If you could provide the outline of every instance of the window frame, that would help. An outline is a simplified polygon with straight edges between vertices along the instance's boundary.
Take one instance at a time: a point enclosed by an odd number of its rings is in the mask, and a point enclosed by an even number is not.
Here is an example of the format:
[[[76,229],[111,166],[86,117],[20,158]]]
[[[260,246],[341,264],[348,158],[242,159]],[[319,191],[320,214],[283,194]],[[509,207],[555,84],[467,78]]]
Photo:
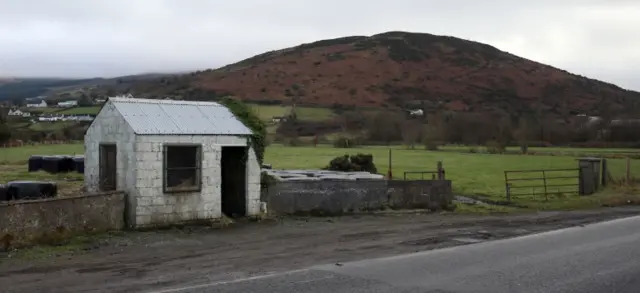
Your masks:
[[[169,194],[174,193],[197,192],[201,192],[202,188],[202,165],[203,159],[202,144],[179,144],[174,143],[170,144],[163,144],[163,164],[162,171],[163,175],[162,182],[163,193],[167,193]],[[182,187],[168,187],[168,175],[170,168],[168,168],[168,153],[171,148],[180,148],[183,147],[193,147],[197,148],[195,162],[196,160],[195,174],[196,172],[196,183],[194,186]]]

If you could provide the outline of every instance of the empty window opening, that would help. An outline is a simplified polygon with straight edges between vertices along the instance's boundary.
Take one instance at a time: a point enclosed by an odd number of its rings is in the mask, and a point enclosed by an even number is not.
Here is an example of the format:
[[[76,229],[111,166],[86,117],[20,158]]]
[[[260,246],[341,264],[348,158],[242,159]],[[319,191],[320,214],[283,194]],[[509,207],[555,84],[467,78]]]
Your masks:
[[[99,147],[99,189],[102,191],[112,191],[116,189],[117,185],[117,148],[115,144],[101,144]]]
[[[164,147],[164,175],[163,186],[164,192],[192,192],[201,190],[201,146],[187,145],[169,145]]]
[[[246,197],[247,192],[246,169],[246,165],[247,147],[222,147],[221,170],[221,207],[224,214],[229,217],[241,217],[246,216],[246,206],[247,202]]]

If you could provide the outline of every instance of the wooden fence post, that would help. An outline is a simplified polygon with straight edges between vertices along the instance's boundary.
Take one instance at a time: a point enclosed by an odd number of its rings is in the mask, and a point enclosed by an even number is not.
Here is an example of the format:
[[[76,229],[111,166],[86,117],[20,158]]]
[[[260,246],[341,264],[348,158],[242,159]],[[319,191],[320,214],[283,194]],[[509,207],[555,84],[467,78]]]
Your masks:
[[[387,174],[388,180],[392,180],[393,177],[392,172],[392,151],[393,150],[389,149],[388,156],[388,163],[389,167],[388,168],[388,172]]]
[[[603,158],[601,164],[601,173],[602,171],[601,178],[601,185],[602,187],[606,187],[608,184],[608,177],[609,179],[608,173],[609,175],[608,168],[608,160],[605,158]]]

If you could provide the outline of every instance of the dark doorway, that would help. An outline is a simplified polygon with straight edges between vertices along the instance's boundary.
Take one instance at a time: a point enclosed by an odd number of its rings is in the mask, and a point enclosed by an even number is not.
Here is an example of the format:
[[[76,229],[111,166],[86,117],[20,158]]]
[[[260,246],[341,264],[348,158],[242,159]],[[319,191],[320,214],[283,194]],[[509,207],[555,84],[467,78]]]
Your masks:
[[[247,154],[246,147],[222,147],[221,170],[221,207],[224,214],[229,217],[242,217],[246,216],[246,196],[247,192],[246,175],[246,161],[245,157]]]
[[[116,189],[117,185],[117,149],[115,144],[101,144],[99,147],[99,187],[101,191],[112,191]]]

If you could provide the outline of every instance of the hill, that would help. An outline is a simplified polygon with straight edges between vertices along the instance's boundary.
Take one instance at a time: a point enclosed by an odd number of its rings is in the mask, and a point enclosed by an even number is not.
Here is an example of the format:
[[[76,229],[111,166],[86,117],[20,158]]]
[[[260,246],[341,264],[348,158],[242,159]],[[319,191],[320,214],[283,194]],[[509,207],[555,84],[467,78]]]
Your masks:
[[[76,91],[88,87],[118,85],[116,84],[159,78],[169,74],[149,73],[147,74],[133,75],[114,78],[98,78],[76,79],[54,78],[0,78],[0,100],[13,100],[29,98],[42,95],[54,95],[59,93]]]
[[[372,36],[357,36],[326,40],[262,54],[222,68],[156,80],[152,82],[127,84],[126,88],[138,94],[155,95],[176,95],[191,99],[208,99],[222,95],[234,95],[249,101],[271,104],[289,104],[295,99],[299,104],[330,107],[340,105],[363,107],[408,108],[420,106],[425,108],[475,112],[493,111],[497,110],[515,113],[538,111],[552,112],[562,115],[581,113],[597,114],[604,109],[615,111],[636,108],[640,93],[626,90],[612,84],[591,79],[504,52],[489,45],[457,38],[420,33],[389,32]]]
[[[67,86],[74,86],[85,83],[96,82],[102,79],[97,78],[95,79],[68,79],[46,78],[18,78],[6,83],[0,83],[0,100],[5,100],[12,99],[10,100],[23,99],[38,96],[47,93],[51,88]]]

